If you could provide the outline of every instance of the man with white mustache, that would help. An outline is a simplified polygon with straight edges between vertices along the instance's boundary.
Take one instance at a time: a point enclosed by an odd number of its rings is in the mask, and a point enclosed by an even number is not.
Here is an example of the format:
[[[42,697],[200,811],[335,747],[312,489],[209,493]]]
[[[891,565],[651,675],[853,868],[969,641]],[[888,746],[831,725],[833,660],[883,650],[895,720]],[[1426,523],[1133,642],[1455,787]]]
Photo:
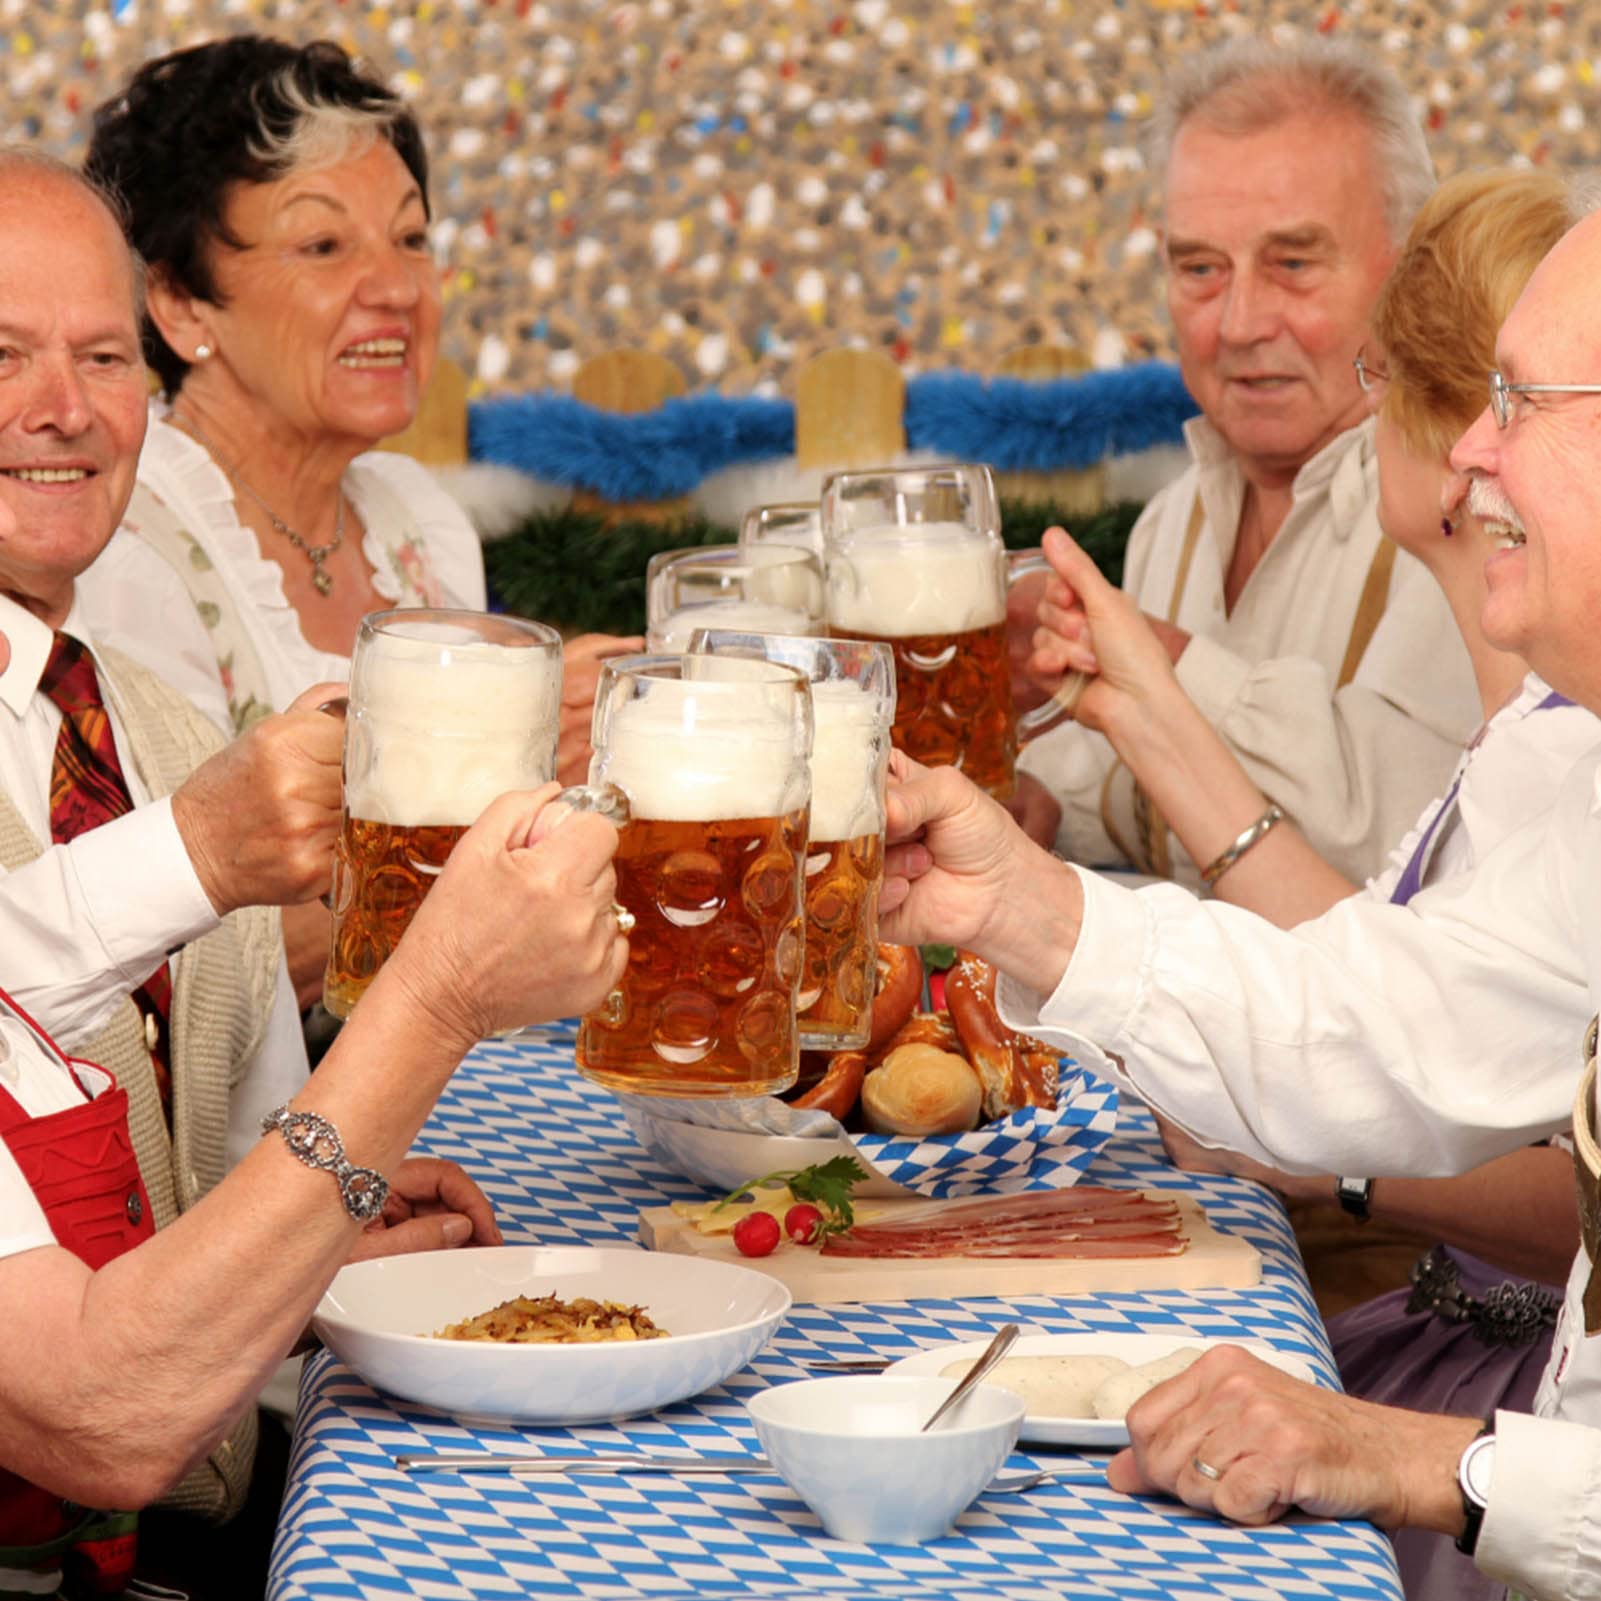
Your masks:
[[[1601,746],[1580,759],[1549,811],[1532,817],[1469,870],[1396,905],[1355,896],[1293,931],[1164,885],[1136,892],[1039,856],[997,808],[951,772],[917,773],[891,789],[889,870],[883,937],[915,941],[930,922],[1002,967],[1001,1008],[1007,1024],[1070,1046],[1202,1142],[1292,1172],[1348,1171],[1423,1177],[1450,1175],[1571,1128],[1583,1235],[1533,1416],[1499,1410],[1489,1419],[1418,1414],[1313,1389],[1234,1349],[1213,1352],[1130,1410],[1131,1449],[1112,1461],[1108,1479],[1123,1491],[1162,1490],[1242,1523],[1271,1522],[1291,1509],[1452,1534],[1483,1570],[1531,1598],[1601,1601],[1601,1147],[1594,1018],[1601,1001]],[[1487,408],[1451,454],[1470,481],[1470,505],[1502,535],[1485,568],[1484,634],[1578,704],[1601,713],[1601,314],[1592,289],[1601,270],[1601,215],[1574,226],[1539,267],[1501,330]]]
[[[1373,429],[1353,361],[1362,350],[1372,307],[1415,209],[1433,188],[1432,162],[1403,86],[1358,49],[1316,40],[1278,48],[1247,38],[1197,57],[1174,72],[1153,118],[1152,159],[1163,179],[1167,292],[1184,380],[1203,414],[1186,428],[1193,464],[1149,504],[1129,539],[1123,582],[1172,656],[1180,683],[1260,785],[1339,871],[1358,882],[1380,870],[1387,850],[1444,784],[1478,717],[1469,662],[1443,597],[1424,569],[1381,536]],[[1032,743],[1023,754],[1016,814],[1031,837],[1077,862],[1127,865],[1195,887],[1200,873],[1102,734],[1072,724]]]

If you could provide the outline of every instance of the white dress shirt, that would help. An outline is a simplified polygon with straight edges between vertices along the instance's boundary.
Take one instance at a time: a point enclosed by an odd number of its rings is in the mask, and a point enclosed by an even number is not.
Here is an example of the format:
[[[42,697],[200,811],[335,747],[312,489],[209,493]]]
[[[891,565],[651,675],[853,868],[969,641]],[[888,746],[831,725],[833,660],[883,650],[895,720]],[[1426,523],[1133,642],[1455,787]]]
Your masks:
[[[104,1029],[117,1005],[184,944],[217,927],[219,920],[204,891],[173,820],[170,799],[150,801],[122,739],[114,692],[102,676],[114,739],[135,810],[63,845],[50,845],[37,860],[9,874],[0,868],[0,984],[65,1050],[74,1052]],[[50,652],[53,632],[32,614],[0,595],[0,629],[11,645],[11,660],[0,676],[0,785],[40,841],[50,839],[49,778],[62,714],[37,688]],[[227,1147],[230,1167],[259,1139],[259,1117],[296,1094],[308,1073],[298,1011],[281,958],[277,989],[263,1044],[233,1093]],[[61,630],[94,648],[76,601]]]
[[[1196,418],[1185,428],[1194,464],[1150,502],[1130,536],[1122,586],[1147,613],[1167,619],[1197,492],[1205,517],[1174,621],[1192,636],[1176,667],[1179,683],[1263,790],[1287,811],[1325,859],[1359,882],[1379,869],[1386,850],[1442,785],[1480,716],[1470,663],[1444,596],[1428,572],[1405,552],[1396,554],[1385,610],[1349,685],[1336,687],[1362,591],[1383,537],[1377,523],[1377,465],[1370,422],[1341,434],[1302,468],[1294,483],[1292,509],[1229,612],[1223,593],[1246,487],[1237,460],[1215,428]],[[1113,866],[1123,859],[1102,821],[1102,790],[1117,757],[1104,735],[1071,723],[1029,744],[1018,762],[1062,803],[1056,847],[1068,860]],[[1125,842],[1139,838],[1127,773],[1107,792],[1109,815]],[[1199,871],[1173,835],[1167,840],[1176,882],[1199,886]]]
[[[1585,738],[1582,714],[1548,710],[1503,725],[1466,771],[1461,812],[1448,826],[1466,837],[1475,870],[1434,877],[1402,908],[1380,898],[1385,879],[1293,931],[1165,884],[1132,892],[1080,870],[1086,901],[1080,940],[1054,992],[1044,1000],[1003,979],[1000,1006],[1008,1024],[1061,1041],[1203,1140],[1294,1171],[1434,1176],[1459,1172],[1569,1126],[1585,1026],[1601,995],[1601,918],[1594,910],[1601,877],[1601,749],[1582,755],[1548,806],[1529,793],[1531,743]],[[1477,1555],[1480,1567],[1530,1596],[1601,1601],[1601,1336],[1585,1337],[1579,1299],[1589,1266],[1580,1252],[1534,1418],[1499,1413],[1495,1476]]]

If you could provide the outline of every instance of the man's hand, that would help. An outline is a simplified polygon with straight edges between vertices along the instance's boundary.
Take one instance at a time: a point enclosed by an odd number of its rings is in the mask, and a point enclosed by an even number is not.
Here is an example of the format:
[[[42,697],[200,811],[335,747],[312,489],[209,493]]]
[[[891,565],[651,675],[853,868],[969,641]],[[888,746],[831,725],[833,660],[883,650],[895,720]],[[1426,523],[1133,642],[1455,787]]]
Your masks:
[[[265,719],[201,765],[171,798],[175,823],[206,894],[219,916],[248,905],[291,905],[312,900],[327,890],[341,817],[342,720],[318,710],[319,706],[344,694],[343,686],[323,683],[302,694],[286,712]]]
[[[1108,1481],[1113,1488],[1133,1495],[1161,1491],[1240,1524],[1261,1524],[1277,1520],[1294,1506],[1314,1516],[1369,1519],[1383,1528],[1422,1527],[1454,1535],[1462,1529],[1463,1511],[1454,1471],[1461,1452],[1479,1430],[1479,1420],[1419,1414],[1360,1401],[1295,1379],[1235,1346],[1210,1351],[1186,1371],[1148,1392],[1127,1414],[1131,1444],[1108,1464]],[[1218,1471],[1214,1480],[1196,1470],[1197,1460]]]
[[[643,638],[585,634],[566,643],[563,653],[563,672],[556,777],[565,786],[586,783],[592,752],[590,740],[594,700],[602,663],[610,658],[644,649]]]
[[[452,1248],[466,1245],[495,1246],[504,1243],[489,1201],[477,1184],[455,1163],[437,1158],[407,1158],[401,1162],[390,1179],[390,1191],[382,1216],[368,1225],[357,1237],[348,1260],[354,1262],[375,1257]]]
[[[886,876],[880,902],[880,938],[892,943],[915,944],[937,941],[970,949],[1044,994],[1053,990],[1074,947],[1083,895],[1074,872],[1027,840],[1004,808],[952,767],[924,768],[900,752],[892,752],[887,805]]]
[[[627,946],[614,916],[616,827],[598,815],[549,804],[558,789],[553,783],[535,792],[514,792],[496,799],[454,847],[447,863],[381,974],[407,987],[420,1017],[432,1019],[445,1037],[462,1046],[500,1032],[592,1009],[618,983],[627,961]]]

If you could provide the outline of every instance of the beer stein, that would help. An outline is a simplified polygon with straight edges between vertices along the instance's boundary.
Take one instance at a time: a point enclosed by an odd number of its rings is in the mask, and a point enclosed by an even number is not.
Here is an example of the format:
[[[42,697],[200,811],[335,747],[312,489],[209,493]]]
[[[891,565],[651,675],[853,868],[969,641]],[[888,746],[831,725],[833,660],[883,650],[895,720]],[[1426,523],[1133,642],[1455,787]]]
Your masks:
[[[667,654],[685,651],[694,628],[724,628],[756,633],[823,634],[823,580],[820,560],[808,551],[795,546],[772,544],[745,549],[735,545],[709,546],[659,553],[647,565],[647,646],[653,652]]]
[[[877,981],[878,900],[884,873],[885,789],[895,702],[894,663],[887,645],[858,641],[744,634],[720,631],[696,631],[690,652],[781,662],[800,669],[810,681],[814,727],[811,763],[812,799],[804,876],[805,948],[798,1007],[801,1048],[831,1051],[866,1045]]]
[[[324,987],[324,1006],[336,1016],[346,1018],[404,932],[458,839],[492,801],[507,791],[539,787],[554,775],[562,670],[561,637],[545,625],[502,616],[443,609],[400,609],[369,614],[359,627],[352,659],[343,759],[343,822],[333,864],[331,946]]]
[[[768,545],[794,546],[809,550],[821,560],[824,554],[820,507],[816,501],[808,502],[780,503],[752,508],[744,514],[740,524],[739,543],[742,550]]]
[[[812,717],[808,684],[797,668],[761,661],[649,655],[618,658],[602,667],[595,704],[590,786],[616,786],[628,802],[614,860],[617,903],[630,921],[628,965],[616,991],[580,1022],[577,1056],[582,1073],[611,1089],[674,1096],[756,1096],[788,1089],[798,1074],[797,996],[803,955],[802,878],[806,850]]]

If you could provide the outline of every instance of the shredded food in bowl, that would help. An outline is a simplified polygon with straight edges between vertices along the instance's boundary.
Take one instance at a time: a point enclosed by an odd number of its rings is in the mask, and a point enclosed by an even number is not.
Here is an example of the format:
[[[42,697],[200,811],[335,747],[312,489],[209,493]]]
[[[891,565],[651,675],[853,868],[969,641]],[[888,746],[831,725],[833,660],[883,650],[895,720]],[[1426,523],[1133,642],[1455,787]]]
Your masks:
[[[482,1313],[436,1331],[434,1338],[468,1341],[490,1341],[510,1343],[585,1343],[665,1338],[669,1331],[657,1327],[642,1307],[581,1297],[568,1302],[549,1295],[538,1297],[519,1296]]]

